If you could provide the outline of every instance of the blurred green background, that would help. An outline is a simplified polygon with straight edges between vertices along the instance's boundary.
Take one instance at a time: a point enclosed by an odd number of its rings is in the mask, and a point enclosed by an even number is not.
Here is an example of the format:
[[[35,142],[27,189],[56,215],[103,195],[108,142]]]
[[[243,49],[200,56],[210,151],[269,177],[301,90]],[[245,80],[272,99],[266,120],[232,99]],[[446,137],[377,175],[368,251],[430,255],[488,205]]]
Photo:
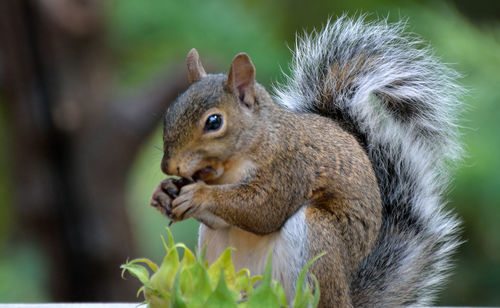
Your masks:
[[[408,31],[416,33],[428,41],[442,59],[465,76],[460,82],[467,90],[462,125],[463,141],[467,155],[456,174],[450,189],[448,208],[453,209],[463,219],[463,243],[457,255],[454,274],[443,291],[437,304],[455,306],[500,306],[500,182],[500,84],[500,4],[487,1],[430,1],[426,2],[394,1],[284,1],[247,0],[243,1],[216,0],[210,1],[138,0],[115,0],[107,3],[106,10],[111,48],[116,67],[116,79],[122,88],[133,88],[157,73],[167,65],[183,61],[188,50],[193,47],[197,48],[204,63],[218,71],[226,71],[233,56],[243,50],[250,55],[257,69],[257,79],[268,87],[281,80],[290,59],[289,47],[293,49],[295,34],[321,27],[329,17],[334,17],[346,12],[350,15],[368,12],[368,19],[385,18],[394,21],[403,18],[408,20]],[[9,175],[5,171],[9,149],[1,146],[0,154],[0,302],[23,301],[50,301],[45,282],[48,275],[45,269],[46,256],[39,254],[36,243],[19,243],[11,247],[7,238],[11,229],[9,183]],[[128,201],[127,208],[134,230],[134,236],[140,255],[159,261],[164,253],[160,237],[168,221],[147,205],[150,193],[156,184],[164,177],[159,168],[162,155],[161,132],[160,128],[145,144],[128,179]],[[190,220],[175,224],[172,228],[177,241],[182,241],[192,247],[196,244],[197,222]],[[2,105],[0,105],[0,141],[9,138]]]

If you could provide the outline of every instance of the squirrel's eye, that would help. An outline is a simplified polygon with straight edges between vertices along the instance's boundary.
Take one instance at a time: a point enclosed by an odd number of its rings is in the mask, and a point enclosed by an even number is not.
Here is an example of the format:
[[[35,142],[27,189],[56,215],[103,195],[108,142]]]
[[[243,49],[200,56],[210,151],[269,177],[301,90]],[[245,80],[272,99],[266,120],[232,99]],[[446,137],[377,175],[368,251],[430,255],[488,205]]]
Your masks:
[[[207,119],[205,123],[204,131],[215,131],[219,129],[222,125],[222,115],[218,114],[211,114]]]

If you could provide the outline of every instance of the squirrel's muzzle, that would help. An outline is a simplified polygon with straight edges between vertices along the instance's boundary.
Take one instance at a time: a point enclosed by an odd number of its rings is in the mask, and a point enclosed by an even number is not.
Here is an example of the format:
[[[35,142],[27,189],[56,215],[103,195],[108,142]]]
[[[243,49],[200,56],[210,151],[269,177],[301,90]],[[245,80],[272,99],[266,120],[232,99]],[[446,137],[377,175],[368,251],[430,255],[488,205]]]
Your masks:
[[[164,155],[161,162],[161,169],[164,174],[169,175],[170,175],[168,168],[168,155],[164,154]]]
[[[162,159],[161,166],[161,170],[167,175],[174,175],[186,178],[193,178],[194,180],[195,174],[199,179],[203,180],[212,175],[217,174],[214,168],[211,167],[209,162],[203,160],[201,156],[197,153],[190,151],[186,151],[179,154],[171,156],[165,153]]]

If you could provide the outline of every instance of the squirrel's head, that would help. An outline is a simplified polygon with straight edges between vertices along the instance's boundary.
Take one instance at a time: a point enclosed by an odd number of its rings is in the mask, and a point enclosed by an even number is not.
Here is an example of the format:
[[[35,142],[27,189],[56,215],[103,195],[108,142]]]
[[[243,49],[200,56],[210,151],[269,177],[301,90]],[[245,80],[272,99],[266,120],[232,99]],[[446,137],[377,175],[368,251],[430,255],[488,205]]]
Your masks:
[[[245,147],[249,147],[258,122],[259,102],[258,96],[267,95],[262,86],[255,84],[255,68],[247,54],[241,53],[234,57],[228,75],[219,75],[206,74],[196,50],[192,49],[187,56],[187,67],[190,86],[166,111],[164,126],[164,154],[161,167],[164,173],[189,178],[205,180],[212,180],[221,176],[231,164],[233,156],[241,154]]]

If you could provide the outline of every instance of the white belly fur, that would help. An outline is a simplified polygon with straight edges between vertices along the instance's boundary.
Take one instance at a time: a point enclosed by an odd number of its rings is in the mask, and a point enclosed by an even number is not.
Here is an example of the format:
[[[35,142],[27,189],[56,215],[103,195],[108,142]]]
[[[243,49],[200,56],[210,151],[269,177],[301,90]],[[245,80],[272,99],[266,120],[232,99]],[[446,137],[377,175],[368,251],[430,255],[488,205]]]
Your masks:
[[[272,273],[273,279],[278,280],[283,287],[289,300],[293,300],[295,283],[301,270],[306,263],[308,257],[307,234],[307,229],[304,218],[304,207],[288,219],[280,231],[268,235],[260,236],[235,227],[229,227],[217,229],[211,229],[203,224],[200,225],[198,246],[202,249],[206,245],[206,260],[210,263],[216,260],[225,249],[229,247],[237,248],[232,254],[234,264],[237,271],[242,268],[248,268],[252,275],[259,275],[263,274],[266,264],[269,251],[272,250]]]

